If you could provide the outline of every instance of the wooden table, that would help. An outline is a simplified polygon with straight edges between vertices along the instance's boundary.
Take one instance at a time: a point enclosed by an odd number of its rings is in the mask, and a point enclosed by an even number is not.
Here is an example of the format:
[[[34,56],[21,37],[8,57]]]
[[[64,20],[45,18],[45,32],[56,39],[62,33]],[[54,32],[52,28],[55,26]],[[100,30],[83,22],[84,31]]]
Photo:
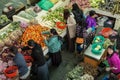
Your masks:
[[[104,55],[105,57],[105,49],[102,50],[101,54],[97,55],[91,52],[91,48],[92,46],[91,45],[85,50],[84,55],[84,62],[87,63],[88,63],[96,67],[97,67],[100,62],[101,62],[101,59]]]

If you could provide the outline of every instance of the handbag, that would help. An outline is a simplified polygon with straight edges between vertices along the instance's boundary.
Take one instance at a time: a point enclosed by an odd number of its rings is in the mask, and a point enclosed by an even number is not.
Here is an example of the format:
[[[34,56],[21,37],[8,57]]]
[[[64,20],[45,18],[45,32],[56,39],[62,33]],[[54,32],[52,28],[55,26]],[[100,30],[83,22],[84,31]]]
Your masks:
[[[80,44],[84,43],[84,38],[77,37],[76,39],[76,43]]]

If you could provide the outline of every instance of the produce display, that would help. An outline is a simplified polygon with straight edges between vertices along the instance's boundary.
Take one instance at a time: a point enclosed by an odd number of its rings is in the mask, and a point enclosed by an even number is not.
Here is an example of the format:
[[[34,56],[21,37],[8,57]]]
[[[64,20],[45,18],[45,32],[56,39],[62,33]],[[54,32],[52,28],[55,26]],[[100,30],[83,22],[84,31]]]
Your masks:
[[[5,72],[4,72],[8,66],[9,67],[14,66],[13,57],[14,56],[10,56],[9,53],[9,48],[8,47],[4,47],[1,54],[0,55],[0,79],[3,80],[13,80],[9,78],[16,75],[14,74],[13,76],[12,72],[14,72],[14,69],[7,70],[6,74]],[[20,52],[24,57],[26,61],[28,66],[30,66],[30,64],[33,60],[30,55],[31,52],[28,50],[24,51],[25,52],[22,51]],[[17,48],[21,48],[22,47],[19,40],[16,41],[18,42],[14,41],[13,44],[13,45],[17,47]],[[9,56],[6,55],[7,53],[8,55]],[[6,76],[7,76],[7,77],[6,78]]]
[[[21,36],[19,35],[23,35],[22,34],[19,22],[12,22],[7,28],[6,30],[1,31],[0,38],[0,45],[1,43],[0,47],[3,47],[5,45],[11,45],[13,40],[14,40],[19,39],[17,38]],[[13,39],[13,38],[14,38],[15,39]]]
[[[5,5],[8,6],[13,6],[15,9],[16,10],[24,6],[24,5],[25,4],[20,1],[11,0],[8,4]]]
[[[90,6],[94,8],[99,8],[99,4],[100,2],[104,2],[104,0],[90,0]]]
[[[25,18],[29,20],[36,19],[34,18],[38,15],[32,10],[27,10],[25,11],[21,11],[18,15],[18,16]]]
[[[71,0],[72,4],[76,2],[80,8],[84,10],[85,8],[89,8],[90,7],[90,3],[89,0]]]
[[[90,0],[93,1],[91,4],[92,7],[96,7],[100,9],[108,11],[112,13],[113,14],[120,14],[120,9],[119,11],[120,7],[120,0]],[[96,1],[97,1],[97,2],[96,3]]]
[[[2,80],[6,80],[10,79],[6,77],[4,73],[4,71],[7,67],[12,66],[14,65],[13,61],[12,58],[13,60],[12,56],[7,56],[5,55],[9,53],[9,49],[7,48],[6,47],[0,55],[0,79]]]
[[[108,49],[106,48],[110,45],[114,45],[113,44],[110,40],[111,39],[106,39],[103,45],[103,48],[106,49]]]
[[[10,21],[7,17],[6,15],[1,15],[0,18],[0,29],[5,26],[9,23],[10,23]]]
[[[81,63],[75,67],[72,71],[68,72],[68,74],[66,76],[66,80],[94,80],[94,76],[96,76],[98,74],[97,69],[98,68],[96,68],[91,65],[87,63]]]
[[[0,24],[2,24],[10,21],[7,17],[6,15],[1,15],[0,18]]]
[[[56,22],[64,22],[63,16],[63,12],[64,8],[60,7],[61,8],[58,8],[53,11],[48,12],[47,15],[48,16],[43,16],[42,19],[42,21],[46,23],[48,26],[49,27],[55,27]]]
[[[78,65],[79,66],[77,66],[65,76],[67,76],[67,79],[65,80],[80,80],[81,75],[83,75],[83,70],[84,68]]]
[[[41,25],[37,24],[33,25],[31,25],[26,28],[23,34],[21,39],[22,41],[22,43],[21,44],[25,46],[27,45],[27,41],[31,39],[32,39],[43,47],[45,46],[44,41],[44,40],[41,33],[44,31],[46,31],[50,29],[46,27],[42,27]]]
[[[84,74],[80,79],[81,80],[94,80],[94,77],[88,74]]]

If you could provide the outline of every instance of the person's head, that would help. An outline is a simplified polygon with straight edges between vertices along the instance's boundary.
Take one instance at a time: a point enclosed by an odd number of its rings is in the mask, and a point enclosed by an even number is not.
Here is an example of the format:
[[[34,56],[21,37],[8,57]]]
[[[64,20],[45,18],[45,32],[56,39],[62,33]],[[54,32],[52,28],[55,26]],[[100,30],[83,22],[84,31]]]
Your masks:
[[[97,15],[95,11],[94,10],[90,10],[92,11],[89,11],[89,16],[94,18],[98,16]]]
[[[72,10],[79,10],[79,8],[77,4],[78,3],[74,3],[72,6]]]
[[[114,52],[114,46],[113,45],[109,45],[107,49],[107,51],[108,55],[112,55]]]
[[[109,35],[109,38],[111,42],[114,42],[116,40],[116,36],[114,35]]]
[[[53,28],[51,29],[50,30],[51,35],[58,35],[57,31]]]
[[[18,52],[18,48],[14,46],[12,46],[9,48],[10,54],[10,55],[15,56]]]
[[[30,49],[31,48],[32,49],[35,45],[34,39],[33,41],[32,39],[27,42]]]
[[[67,20],[70,15],[70,13],[68,9],[64,9],[64,19]]]

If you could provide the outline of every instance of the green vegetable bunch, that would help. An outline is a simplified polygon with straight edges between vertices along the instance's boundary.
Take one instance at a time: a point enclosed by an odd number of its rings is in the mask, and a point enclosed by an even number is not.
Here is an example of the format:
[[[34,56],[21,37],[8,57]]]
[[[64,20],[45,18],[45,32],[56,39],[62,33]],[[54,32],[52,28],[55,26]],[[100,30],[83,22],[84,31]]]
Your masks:
[[[78,65],[79,66],[77,66],[71,71],[67,74],[67,80],[80,80],[81,75],[83,75],[83,67],[82,67]]]
[[[1,15],[0,18],[0,24],[6,23],[6,22],[10,21],[7,17],[6,15]]]
[[[53,23],[54,24],[59,21],[62,22],[64,22],[63,15],[64,8],[63,7],[59,7],[61,8],[58,8],[55,10],[51,12],[47,13],[47,16],[43,16],[42,19],[44,21],[49,21]]]

